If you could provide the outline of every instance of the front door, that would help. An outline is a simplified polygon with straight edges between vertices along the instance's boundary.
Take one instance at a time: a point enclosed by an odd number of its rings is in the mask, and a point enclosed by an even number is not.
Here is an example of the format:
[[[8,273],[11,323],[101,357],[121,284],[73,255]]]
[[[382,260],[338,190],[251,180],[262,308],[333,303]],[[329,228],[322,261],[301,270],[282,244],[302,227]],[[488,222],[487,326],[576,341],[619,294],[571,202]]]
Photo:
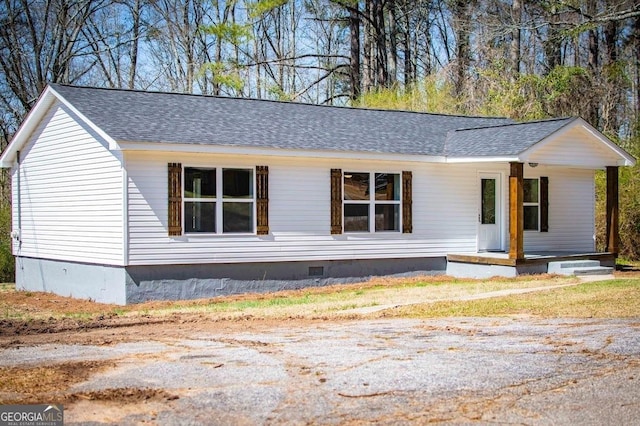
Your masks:
[[[498,173],[480,173],[479,178],[480,182],[480,196],[478,235],[478,251],[502,251],[501,237],[502,236],[501,221],[501,175]]]

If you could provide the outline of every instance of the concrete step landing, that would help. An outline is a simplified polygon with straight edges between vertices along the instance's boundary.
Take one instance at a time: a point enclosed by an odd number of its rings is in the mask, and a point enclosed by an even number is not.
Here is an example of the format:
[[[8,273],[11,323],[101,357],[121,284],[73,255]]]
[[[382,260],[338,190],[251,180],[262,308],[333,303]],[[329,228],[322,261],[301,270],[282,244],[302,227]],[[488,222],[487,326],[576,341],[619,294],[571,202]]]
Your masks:
[[[548,267],[548,273],[564,275],[574,275],[578,276],[589,275],[611,275],[614,268],[601,266],[600,261],[590,260],[576,260],[572,261],[567,261],[549,262]]]

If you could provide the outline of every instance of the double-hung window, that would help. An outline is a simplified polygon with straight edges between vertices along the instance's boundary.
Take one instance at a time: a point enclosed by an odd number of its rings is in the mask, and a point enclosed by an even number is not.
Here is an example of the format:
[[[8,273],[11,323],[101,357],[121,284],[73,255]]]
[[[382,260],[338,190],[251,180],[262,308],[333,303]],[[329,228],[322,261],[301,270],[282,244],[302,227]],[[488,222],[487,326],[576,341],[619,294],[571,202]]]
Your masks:
[[[254,170],[237,168],[207,168],[185,167],[184,172],[184,233],[253,233],[255,228],[255,219]]]
[[[524,219],[524,231],[538,231],[540,222],[540,202],[539,179],[536,178],[532,179],[523,179],[523,197]]]
[[[392,173],[362,172],[345,172],[343,177],[344,211],[344,232],[367,232],[400,231],[400,211],[401,201],[400,174]]]

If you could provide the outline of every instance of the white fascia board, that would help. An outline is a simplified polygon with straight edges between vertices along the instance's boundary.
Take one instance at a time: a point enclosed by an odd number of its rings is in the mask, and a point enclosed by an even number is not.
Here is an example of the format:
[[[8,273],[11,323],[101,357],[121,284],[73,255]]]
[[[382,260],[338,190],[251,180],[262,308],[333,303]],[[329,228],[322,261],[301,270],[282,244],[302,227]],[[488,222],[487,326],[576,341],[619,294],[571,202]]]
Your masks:
[[[372,152],[304,150],[234,146],[202,144],[179,144],[144,142],[135,142],[117,141],[119,149],[123,151],[147,151],[218,154],[289,157],[324,158],[385,161],[407,162],[440,163],[445,162],[445,158],[441,156],[413,155],[409,154],[376,153]]]
[[[41,95],[34,106],[30,110],[10,142],[0,157],[0,168],[11,168],[17,162],[17,154],[23,147],[29,137],[39,124],[41,120],[53,102],[55,98],[51,88],[47,87]]]
[[[500,156],[498,157],[489,156],[485,157],[447,157],[445,163],[478,163],[501,162],[522,162],[523,160],[518,156]]]

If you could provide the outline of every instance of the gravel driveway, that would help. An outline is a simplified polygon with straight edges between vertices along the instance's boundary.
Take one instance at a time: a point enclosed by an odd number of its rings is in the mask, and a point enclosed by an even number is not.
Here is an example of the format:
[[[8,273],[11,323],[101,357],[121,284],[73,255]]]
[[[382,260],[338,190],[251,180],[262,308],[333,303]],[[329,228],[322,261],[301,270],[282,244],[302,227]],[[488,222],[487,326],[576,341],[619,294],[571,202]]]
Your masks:
[[[50,365],[70,361],[110,360],[111,364],[68,390],[75,393],[112,392],[116,389],[164,390],[160,397],[156,394],[134,400],[78,399],[65,406],[65,424],[144,423],[168,425],[203,424],[237,425],[272,424],[420,424],[429,422],[499,424],[637,424],[640,417],[640,320],[544,320],[521,318],[456,318],[440,320],[370,320],[301,324],[292,321],[277,327],[218,332],[213,322],[210,327],[189,329],[188,325],[148,340],[102,345],[45,344],[0,350],[0,366]]]

